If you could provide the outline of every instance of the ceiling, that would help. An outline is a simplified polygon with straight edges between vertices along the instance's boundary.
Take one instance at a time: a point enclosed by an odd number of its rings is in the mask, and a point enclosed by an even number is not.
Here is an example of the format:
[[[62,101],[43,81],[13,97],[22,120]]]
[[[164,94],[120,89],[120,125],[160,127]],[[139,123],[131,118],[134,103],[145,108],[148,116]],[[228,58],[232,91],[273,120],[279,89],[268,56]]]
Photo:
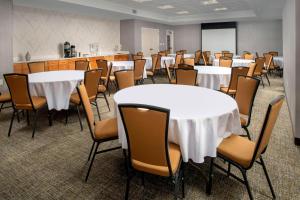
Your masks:
[[[85,14],[123,20],[124,19],[139,19],[173,25],[188,24],[207,22],[234,21],[270,19],[281,19],[283,8],[286,0],[51,0],[14,0],[14,4],[18,5],[34,7],[51,9]],[[209,5],[205,5],[205,1],[212,3]],[[159,9],[160,6],[164,7],[169,9]]]

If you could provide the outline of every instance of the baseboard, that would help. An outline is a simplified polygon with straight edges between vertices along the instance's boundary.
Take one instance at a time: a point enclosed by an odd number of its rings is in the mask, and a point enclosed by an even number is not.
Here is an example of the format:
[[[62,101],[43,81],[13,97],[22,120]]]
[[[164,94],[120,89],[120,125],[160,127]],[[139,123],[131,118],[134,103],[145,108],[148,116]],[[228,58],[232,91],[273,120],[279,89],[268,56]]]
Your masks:
[[[295,145],[300,146],[300,138],[294,138],[294,141]]]

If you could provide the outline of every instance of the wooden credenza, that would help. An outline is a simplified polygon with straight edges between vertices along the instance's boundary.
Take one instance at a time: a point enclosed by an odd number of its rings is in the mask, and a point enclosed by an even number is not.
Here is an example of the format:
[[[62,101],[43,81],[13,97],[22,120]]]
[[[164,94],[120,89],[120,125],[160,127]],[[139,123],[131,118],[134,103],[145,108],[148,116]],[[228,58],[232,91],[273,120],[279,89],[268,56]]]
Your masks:
[[[45,62],[45,70],[47,71],[68,70],[75,70],[75,61],[82,60],[88,60],[90,63],[90,68],[93,69],[97,68],[97,65],[96,60],[103,59],[110,61],[128,61],[129,59],[129,55],[127,54],[115,54],[117,55],[101,56],[82,58],[64,58],[56,60],[48,60],[42,61],[44,60],[39,60],[39,62]],[[28,74],[29,72],[27,62],[17,62],[19,63],[14,63],[13,67],[15,73]],[[36,62],[34,61],[29,61],[32,62]]]

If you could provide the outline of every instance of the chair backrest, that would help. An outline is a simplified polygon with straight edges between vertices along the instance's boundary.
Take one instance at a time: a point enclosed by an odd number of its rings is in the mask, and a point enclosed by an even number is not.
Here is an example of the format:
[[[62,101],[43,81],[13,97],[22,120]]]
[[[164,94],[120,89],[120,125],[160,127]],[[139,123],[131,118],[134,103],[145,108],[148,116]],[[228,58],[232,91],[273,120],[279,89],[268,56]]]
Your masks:
[[[200,64],[201,58],[202,55],[200,54],[202,54],[201,51],[202,50],[197,50],[195,53],[195,63]]]
[[[176,69],[176,84],[186,85],[190,85],[195,86],[197,82],[197,79],[198,71],[193,69]]]
[[[249,60],[253,60],[254,59],[254,55],[250,53],[246,53],[245,55],[244,53],[244,59]]]
[[[100,82],[101,74],[102,70],[100,69],[95,69],[91,70],[85,71],[84,78],[84,84],[86,88],[89,99],[91,100],[95,99],[98,92],[99,80]]]
[[[225,53],[229,53],[231,52],[227,50],[224,50],[220,53],[222,53],[223,56]]]
[[[101,60],[96,60],[97,65],[98,69],[101,68],[102,70],[102,75],[100,76],[105,77],[106,77],[108,72],[108,62],[109,61],[105,60],[99,59]]]
[[[30,94],[28,80],[28,76],[24,74],[20,74],[12,73],[10,74],[4,74],[4,77],[8,86],[12,101],[14,108],[18,109],[24,105],[26,105],[28,108],[28,105],[31,105],[34,110],[34,108],[32,102],[32,100]]]
[[[270,54],[274,57],[278,56],[280,54],[276,51],[270,51],[269,54]]]
[[[94,140],[95,137],[94,132],[95,120],[91,105],[87,91],[85,86],[82,82],[78,87],[77,85],[77,91],[79,95],[81,103],[82,103],[84,112],[86,116],[87,121],[91,135],[91,136]]]
[[[159,55],[157,54],[153,54],[151,55],[152,61],[152,66],[151,70],[154,74],[158,60]]]
[[[272,55],[267,53],[268,54],[264,54],[265,60],[265,67],[267,70],[272,69],[274,68],[271,68],[275,66],[271,64],[273,64],[273,56]]]
[[[140,55],[132,55],[132,60],[134,61],[138,59],[142,59],[144,57]]]
[[[243,76],[239,75],[241,76],[238,76],[238,80],[237,89],[235,97],[239,110],[240,114],[242,114],[248,116],[248,121],[250,121],[253,104],[255,98],[260,82],[260,80],[251,77]]]
[[[232,67],[233,60],[231,59],[225,59],[221,58],[220,60],[219,58],[219,66],[222,67],[228,67],[228,68]]]
[[[257,59],[256,57],[255,62],[257,65],[255,69],[255,70],[254,74],[261,75],[264,67],[265,59],[266,58],[260,57],[258,58]]]
[[[202,56],[204,63],[205,66],[209,65],[209,61],[210,57],[209,53],[206,51],[205,50],[202,54]]]
[[[172,173],[169,155],[168,133],[170,110],[162,108],[154,107],[146,105],[128,104],[122,104],[118,105],[124,127],[126,135],[128,147],[128,157],[130,161],[131,166],[140,171],[144,169],[138,168],[139,164],[147,165],[151,168],[144,172],[152,173],[157,175],[163,175],[165,174],[155,174],[160,173],[154,168],[160,168],[164,167],[168,169],[168,176],[172,176]],[[151,170],[152,166],[154,170]]]
[[[223,56],[224,57],[228,59],[232,59],[233,57],[233,53],[224,53]]]
[[[136,55],[141,56],[143,56],[143,52],[139,51],[141,52],[137,52]]]
[[[184,62],[182,63],[193,66],[195,65],[195,59],[193,58],[184,58]]]
[[[237,90],[238,78],[238,76],[242,75],[245,76],[247,75],[249,69],[246,67],[233,67],[231,71],[231,77],[228,89],[228,93],[231,90]]]
[[[75,70],[82,70],[87,71],[89,68],[89,61],[85,60],[77,60],[79,61],[75,61]]]
[[[194,66],[193,65],[183,64],[179,64],[178,67],[180,69],[194,69]]]
[[[144,59],[138,59],[134,61],[134,78],[135,80],[139,80],[143,78],[144,71],[146,60]]]
[[[166,61],[165,59],[164,63],[166,71],[167,77],[169,81],[169,83],[171,83],[172,77],[171,78],[171,73],[169,67],[166,62]]]
[[[161,56],[167,56],[167,52],[165,51],[160,51],[158,54]]]
[[[108,87],[109,82],[112,69],[113,65],[112,67],[112,63],[110,63],[110,65],[108,67],[107,72],[105,78],[104,84],[107,89]]]
[[[257,65],[254,61],[252,64],[251,62],[248,66],[249,70],[248,71],[247,76],[253,77],[255,70],[257,66]]]
[[[216,53],[214,54],[215,58],[215,59],[219,59],[224,55],[221,53]]]
[[[269,142],[271,135],[277,119],[279,115],[280,110],[284,101],[284,96],[282,95],[283,96],[279,96],[272,101],[269,105],[268,108],[263,125],[259,136],[256,142],[256,144],[253,156],[252,161],[249,168],[252,166],[256,159],[260,157],[260,155],[264,153],[265,152]]]
[[[177,51],[176,50],[176,55],[179,55],[177,54],[183,55],[185,53],[181,50]]]
[[[27,64],[28,66],[29,73],[33,73],[44,72],[45,70],[45,62],[32,62]]]
[[[177,65],[177,66],[183,62],[183,55],[181,54],[176,54],[175,61],[175,65]]]
[[[135,85],[134,82],[134,71],[132,70],[119,70],[121,71],[116,71],[115,70],[114,75],[116,79],[117,86],[119,90],[134,86]]]

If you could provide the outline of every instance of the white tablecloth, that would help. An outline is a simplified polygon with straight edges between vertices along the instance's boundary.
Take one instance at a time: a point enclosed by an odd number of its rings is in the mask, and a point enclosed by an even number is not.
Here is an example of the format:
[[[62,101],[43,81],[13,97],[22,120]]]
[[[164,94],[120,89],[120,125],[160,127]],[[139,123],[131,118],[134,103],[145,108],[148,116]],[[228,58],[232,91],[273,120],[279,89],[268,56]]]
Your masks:
[[[80,81],[84,79],[84,71],[66,70],[68,71],[53,71],[37,73],[30,74],[28,75],[29,79],[29,86],[31,95],[36,96],[44,96],[46,97],[49,110],[53,109],[57,110],[68,109],[69,107],[69,100],[71,95],[74,91],[77,85]]]
[[[198,71],[197,79],[198,81],[198,85],[201,87],[209,88],[210,89],[219,90],[221,85],[228,86],[230,81],[231,75],[231,68],[222,67],[216,66],[195,66],[195,70],[196,68]]]
[[[280,66],[281,69],[283,69],[284,65],[284,60],[282,56],[277,56],[273,57],[273,59],[274,64],[276,64],[276,65]]]
[[[133,103],[146,104],[170,109],[169,137],[169,141],[179,144],[184,162],[186,162],[190,159],[197,163],[203,163],[206,156],[215,157],[217,147],[223,139],[229,136],[233,133],[240,134],[241,130],[240,120],[238,108],[235,100],[226,94],[205,88],[192,86],[165,84],[153,84],[147,85],[136,86],[124,89],[118,92],[114,96],[115,106],[118,123],[118,129],[119,141],[126,150],[127,142],[122,121],[117,106],[122,103]]]
[[[249,64],[256,61],[253,60],[239,59],[233,59],[232,67],[248,67]],[[213,64],[213,66],[219,66],[219,59],[214,59]]]
[[[165,66],[164,62],[166,61],[166,63],[169,67],[170,64],[174,64],[175,62],[175,58],[173,57],[166,56],[162,56],[161,59],[161,68],[165,68]],[[146,69],[151,69],[152,67],[152,58],[150,57],[146,57],[143,59],[146,59]]]
[[[122,70],[133,70],[134,68],[134,61],[112,61],[112,72]],[[143,78],[147,78],[146,66],[145,65],[143,76]]]
[[[195,55],[193,54],[184,54],[184,58],[195,58]],[[168,56],[173,57],[175,58],[176,56],[176,54],[168,54]]]

